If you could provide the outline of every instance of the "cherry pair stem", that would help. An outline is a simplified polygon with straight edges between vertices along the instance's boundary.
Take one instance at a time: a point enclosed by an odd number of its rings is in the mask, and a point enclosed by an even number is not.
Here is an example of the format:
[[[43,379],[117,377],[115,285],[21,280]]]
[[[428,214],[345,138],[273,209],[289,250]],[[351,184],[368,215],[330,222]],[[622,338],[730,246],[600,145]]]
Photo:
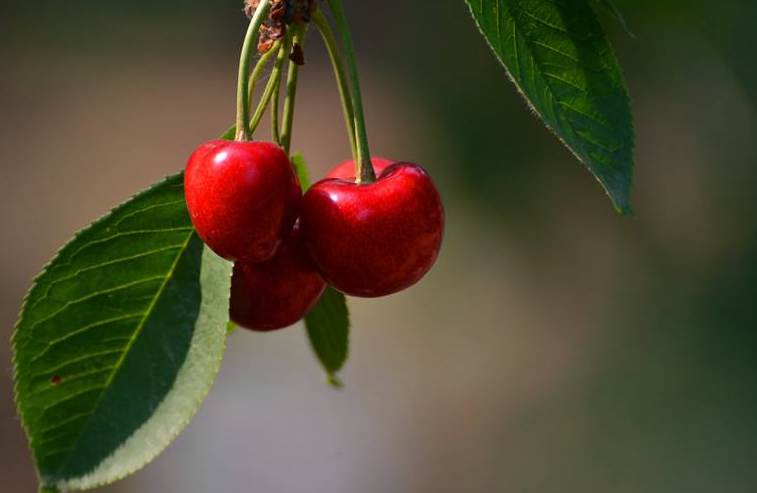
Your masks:
[[[272,124],[276,126],[276,130],[273,133],[274,140],[278,138],[278,93],[284,62],[288,54],[291,38],[287,35],[284,39],[278,40],[274,46],[268,53],[275,52],[277,55],[274,66],[262,96],[249,124],[252,133],[256,130],[266,110],[274,95],[276,95],[274,107],[275,117],[272,113]],[[265,61],[262,57],[258,65],[265,65]]]
[[[256,130],[267,108],[271,106],[272,139],[278,144],[289,154],[290,150],[294,117],[295,102],[299,76],[299,67],[295,62],[290,62],[287,75],[286,97],[284,103],[281,131],[279,131],[279,95],[284,63],[294,44],[304,45],[305,29],[301,26],[297,26],[282,39],[277,41],[270,50],[261,57],[253,72],[251,79],[251,84],[255,84],[267,62],[273,55],[277,55],[270,77],[256,109],[250,120],[248,127],[252,134]],[[252,94],[253,85],[249,86],[248,94]]]
[[[288,154],[290,150],[299,68],[296,63],[291,62],[287,73],[287,94],[284,104],[284,112],[281,133],[279,129],[279,95],[284,63],[294,43],[303,45],[305,36],[305,29],[301,26],[296,26],[282,39],[276,41],[269,51],[263,54],[250,74],[250,68],[252,56],[261,26],[270,12],[270,0],[262,0],[251,19],[240,57],[240,63],[237,98],[237,116],[235,130],[235,140],[250,141],[270,103],[272,109],[271,118],[273,138]],[[273,69],[263,94],[255,111],[250,117],[251,103],[254,87],[269,59],[277,54]]]
[[[268,15],[271,7],[270,0],[261,0],[256,10],[253,15],[244,40],[240,58],[237,94],[236,140],[243,141],[249,141],[252,137],[252,133],[248,124],[250,117],[250,95],[249,91],[251,58],[253,53],[260,28]]]
[[[319,23],[317,18],[320,13],[316,13],[316,24],[319,28],[327,45],[333,63],[345,110],[345,116],[348,120],[348,133],[353,144],[356,177],[357,183],[370,183],[376,180],[376,175],[372,165],[366,127],[359,73],[351,31],[343,8],[340,0],[327,0],[332,13],[344,48],[351,89],[349,99],[344,95],[347,91],[343,69],[343,65],[339,62],[338,51],[325,19],[321,18]],[[345,103],[347,99],[351,100],[352,119],[349,119],[349,111]]]
[[[291,145],[294,114],[300,67],[295,61],[291,61],[288,68],[286,93],[286,97],[284,103],[282,128],[281,139],[281,145],[289,155]],[[307,31],[305,25],[298,25],[295,29],[293,37],[292,47],[299,45],[301,49],[304,47]]]
[[[278,114],[279,91],[284,60],[295,43],[304,44],[305,29],[299,25],[292,36],[289,32],[283,40],[279,40],[259,61],[251,76],[250,65],[254,45],[261,26],[270,11],[270,0],[261,0],[251,20],[241,54],[237,102],[236,140],[250,140],[268,105],[272,100],[272,136],[289,154],[299,67],[294,62],[290,63],[287,79],[287,95],[284,108],[283,130],[279,135]],[[335,37],[327,20],[319,10],[313,14],[313,19],[325,42],[334,68],[355,163],[356,179],[358,183],[369,183],[377,180],[371,161],[364,112],[358,67],[351,32],[340,0],[328,0],[342,43],[346,57],[347,73],[345,71]],[[256,82],[272,51],[278,51],[277,59],[265,90],[254,115],[250,119],[251,81]]]
[[[311,18],[323,39],[330,57],[341,100],[346,126],[354,160],[357,161],[357,147],[355,131],[355,120],[353,103],[347,74],[345,70],[338,44],[328,21],[321,11],[317,10]]]

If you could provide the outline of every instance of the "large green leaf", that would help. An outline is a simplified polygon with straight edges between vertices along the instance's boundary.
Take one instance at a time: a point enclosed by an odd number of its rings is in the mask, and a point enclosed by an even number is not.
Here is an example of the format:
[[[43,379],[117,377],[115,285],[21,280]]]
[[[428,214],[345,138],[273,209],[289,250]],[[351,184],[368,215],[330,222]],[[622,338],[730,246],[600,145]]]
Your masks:
[[[585,0],[466,0],[481,31],[515,83],[534,110],[546,124],[589,169],[604,187],[619,211],[628,214],[632,213],[629,195],[632,182],[634,135],[628,94],[618,62],[593,11]]]
[[[306,317],[305,322],[308,335],[314,351],[324,369],[331,384],[337,387],[341,387],[341,383],[336,376],[337,371],[341,370],[347,359],[349,350],[349,316],[345,296],[329,286],[317,304]]]
[[[163,450],[187,424],[206,395],[221,363],[225,341],[231,265],[208,250],[194,231],[184,203],[183,175],[175,175],[132,198],[81,232],[61,250],[36,280],[27,296],[13,338],[16,399],[44,488],[63,491],[85,489],[112,482],[138,470]]]

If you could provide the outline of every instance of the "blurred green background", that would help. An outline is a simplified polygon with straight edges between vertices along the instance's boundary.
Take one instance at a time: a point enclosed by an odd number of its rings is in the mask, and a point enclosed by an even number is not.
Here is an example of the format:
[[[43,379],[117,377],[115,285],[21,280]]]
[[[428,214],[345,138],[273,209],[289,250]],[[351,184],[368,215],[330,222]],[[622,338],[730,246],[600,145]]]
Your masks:
[[[378,155],[420,162],[435,176],[449,211],[445,246],[437,266],[423,282],[407,292],[381,300],[353,300],[352,357],[342,375],[347,386],[342,392],[327,388],[300,326],[270,335],[235,333],[215,387],[193,423],[163,455],[136,476],[102,490],[111,492],[412,493],[480,492],[587,493],[753,492],[757,490],[757,50],[756,2],[617,0],[637,38],[629,38],[601,8],[600,15],[624,67],[634,102],[637,137],[634,220],[618,216],[592,177],[528,111],[478,33],[462,0],[435,2],[376,2],[346,0],[360,57],[373,151]],[[36,273],[72,233],[146,185],[181,169],[196,144],[220,134],[233,120],[236,63],[245,25],[238,0],[93,2],[0,0],[0,201],[4,230],[0,246],[0,492],[35,492],[35,473],[13,405],[9,339],[24,293]],[[322,43],[311,33],[298,108],[294,148],[305,153],[316,178],[349,154],[338,99]]]

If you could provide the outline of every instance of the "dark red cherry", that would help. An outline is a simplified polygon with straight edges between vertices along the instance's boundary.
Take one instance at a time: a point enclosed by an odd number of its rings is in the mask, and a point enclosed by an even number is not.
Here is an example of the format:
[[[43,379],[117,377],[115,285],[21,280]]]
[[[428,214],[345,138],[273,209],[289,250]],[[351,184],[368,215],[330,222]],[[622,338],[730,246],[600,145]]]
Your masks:
[[[291,326],[304,317],[318,301],[326,287],[326,283],[305,251],[297,226],[296,225],[291,234],[274,257],[265,263],[256,263],[236,262],[234,266],[231,289],[230,310],[231,320],[243,327],[257,331],[269,331]]]
[[[444,211],[440,196],[430,177],[420,166],[409,163],[396,163],[383,170],[375,183],[361,184],[339,179],[325,179],[313,185],[303,198],[300,222],[306,248],[326,281],[345,294],[362,297],[377,297],[395,293],[412,285],[422,278],[435,262],[441,246],[444,227]]]
[[[187,165],[184,184],[187,206],[194,225],[199,235],[212,250],[226,259],[262,262],[271,258],[291,229],[296,218],[301,197],[301,190],[294,170],[285,152],[273,143],[261,142],[214,140],[201,145],[191,156]]]
[[[347,160],[334,167],[326,176],[326,178],[337,178],[348,181],[355,181],[355,167],[354,160]],[[388,167],[396,162],[396,161],[374,156],[371,159],[375,174],[378,176]]]

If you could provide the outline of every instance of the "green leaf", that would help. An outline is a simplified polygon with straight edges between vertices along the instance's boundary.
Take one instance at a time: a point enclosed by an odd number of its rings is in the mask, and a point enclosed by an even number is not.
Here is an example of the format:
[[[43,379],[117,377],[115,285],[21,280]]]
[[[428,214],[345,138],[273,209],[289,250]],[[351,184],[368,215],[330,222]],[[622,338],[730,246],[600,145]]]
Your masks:
[[[173,176],[132,198],[76,235],[39,275],[25,300],[13,339],[16,400],[29,439],[43,488],[64,491],[86,489],[109,483],[136,471],[156,457],[188,423],[207,393],[220,365],[225,344],[231,265],[208,250],[193,229],[184,201],[183,174]]]
[[[585,0],[466,0],[481,31],[512,79],[533,109],[545,123],[589,169],[604,187],[619,212],[633,214],[629,196],[632,182],[634,137],[629,99],[621,70],[596,16]]]
[[[626,33],[631,37],[635,37],[634,33],[630,30],[622,13],[612,0],[598,0],[599,2],[612,12],[618,22]]]
[[[233,125],[226,130],[219,138],[219,140],[234,140],[236,133],[236,125]]]
[[[349,347],[349,330],[350,326],[348,309],[345,296],[341,293],[328,286],[318,303],[305,318],[305,323],[311,346],[322,365],[331,385],[338,388],[342,387],[341,381],[336,377],[336,373],[343,367],[348,357]],[[305,160],[302,154],[295,154],[291,159],[297,171],[303,192],[310,188],[311,182]]]
[[[292,162],[295,167],[300,183],[303,192],[307,191],[311,186],[311,182],[305,160],[302,154],[298,153],[292,156]]]
[[[350,326],[348,309],[344,295],[329,286],[317,304],[306,317],[305,322],[307,331],[311,345],[326,373],[330,384],[336,387],[343,386],[335,374],[344,366],[348,356],[349,346],[349,330]]]

